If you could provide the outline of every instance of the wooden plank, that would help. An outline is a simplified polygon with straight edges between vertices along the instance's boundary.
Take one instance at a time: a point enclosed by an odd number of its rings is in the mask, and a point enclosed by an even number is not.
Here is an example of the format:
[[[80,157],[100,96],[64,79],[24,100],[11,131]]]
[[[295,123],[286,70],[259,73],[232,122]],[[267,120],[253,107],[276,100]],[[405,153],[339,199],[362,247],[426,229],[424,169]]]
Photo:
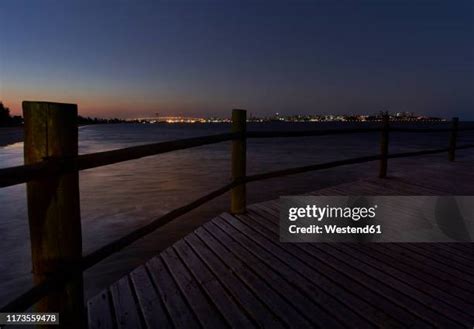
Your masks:
[[[380,297],[370,293],[365,287],[360,287],[350,278],[344,278],[333,271],[328,273],[320,272],[317,270],[322,264],[317,263],[313,258],[301,256],[301,251],[291,244],[281,244],[274,238],[264,234],[262,229],[257,231],[254,227],[255,223],[251,226],[244,223],[251,220],[250,216],[238,216],[240,219],[232,218],[228,215],[222,215],[227,221],[231,225],[252,240],[245,239],[244,244],[248,246],[249,250],[255,249],[253,242],[257,243],[303,276],[302,280],[307,280],[312,282],[316,285],[320,285],[320,289],[314,289],[314,296],[320,299],[319,303],[327,306],[330,310],[335,311],[334,318],[343,315],[345,320],[355,325],[358,323],[356,312],[362,317],[366,317],[373,321],[379,326],[399,328],[402,324],[397,320],[401,317],[407,321],[416,322],[419,320],[396,307],[388,303],[383,303]],[[231,229],[227,228],[234,237],[239,234]],[[418,323],[418,327],[423,327],[423,323]],[[296,282],[301,281],[295,275]],[[332,281],[335,275],[339,279]],[[377,307],[381,303],[385,308]],[[346,281],[346,288],[341,279]],[[372,303],[377,300],[376,304]],[[425,322],[424,326],[428,327]],[[393,315],[390,315],[390,310]]]
[[[292,255],[317,271],[321,273],[314,276],[314,280],[319,281],[323,287],[333,291],[333,285],[338,285],[347,290],[342,292],[342,298],[351,302],[350,293],[363,299],[373,307],[382,309],[382,313],[388,313],[394,318],[401,321],[405,324],[409,323],[418,328],[431,327],[404,308],[404,305],[399,303],[397,299],[388,298],[380,292],[377,284],[374,284],[365,278],[359,276],[355,273],[348,274],[349,272],[344,268],[340,269],[332,264],[327,263],[318,258],[314,258],[309,254],[301,250],[306,251],[308,244],[294,244],[286,243],[281,245],[278,241],[278,231],[276,227],[269,226],[262,223],[252,215],[246,216],[238,216],[240,221],[248,226],[274,243],[279,245]],[[368,308],[359,307],[359,303],[353,303],[352,307],[363,312]],[[337,292],[334,296],[338,296]],[[367,312],[367,315],[372,313]]]
[[[231,269],[221,262],[217,255],[204,245],[204,242],[195,234],[191,234],[185,237],[186,242],[190,245],[192,249],[196,252],[225,287],[235,298],[260,328],[284,328],[278,317],[269,310],[249,289],[235,274]]]
[[[249,206],[246,214],[234,216],[225,214],[200,228],[130,275],[130,281],[125,277],[110,287],[110,294],[98,295],[88,302],[88,317],[92,328],[118,328],[147,326],[151,328],[158,326],[184,328],[193,327],[236,327],[295,328],[316,326],[397,327],[409,326],[420,328],[435,326],[458,328],[471,325],[474,320],[474,270],[471,265],[474,258],[474,249],[471,244],[388,244],[366,245],[342,244],[283,244],[278,241],[279,209],[278,199]],[[312,195],[341,195],[354,194],[377,195],[441,195],[454,188],[453,184],[448,184],[446,189],[438,190],[438,186],[450,175],[444,175],[427,186],[400,179],[370,180],[323,189]],[[436,175],[435,167],[431,172]]]
[[[417,289],[414,285],[410,285],[409,282],[401,281],[388,270],[379,263],[375,262],[362,254],[358,252],[357,248],[351,248],[343,244],[339,244],[324,245],[325,250],[329,251],[344,258],[352,263],[354,267],[359,267],[375,278],[382,280],[387,284],[409,296],[424,303],[432,309],[437,312],[464,326],[468,323],[472,322],[471,318],[465,314],[451,307],[442,300],[438,299],[430,294],[430,292]],[[314,244],[318,246],[320,244]]]
[[[455,263],[461,271],[471,274],[474,278],[474,268],[472,262],[472,260],[462,256],[463,252],[451,252],[439,246],[437,248],[436,245],[421,243],[417,243],[413,244],[406,245],[412,247],[418,250],[422,250],[430,254],[439,259],[446,260],[450,262],[449,264]]]
[[[148,274],[147,270],[144,266],[140,266],[131,272],[130,275],[131,282],[137,297],[138,304],[140,308],[143,318],[147,328],[161,328],[165,329],[173,327],[167,315],[167,312],[159,294],[153,284]]]
[[[210,298],[215,306],[231,327],[240,328],[251,328],[255,327],[250,321],[240,307],[234,300],[232,296],[228,294],[224,288],[218,280],[192,250],[184,240],[180,240],[172,246],[173,247],[194,277],[199,285],[206,293]]]
[[[274,224],[279,222],[279,211],[274,209],[273,208],[274,204],[269,204],[265,206],[260,206],[253,209],[254,212],[259,215],[259,220],[263,222],[266,222],[270,224]],[[278,203],[276,206],[279,207]]]
[[[416,262],[409,258],[401,255],[383,244],[376,245],[377,246],[367,246],[370,252],[375,255],[378,254],[381,258],[382,261],[392,262],[397,264],[398,268],[403,269],[406,273],[410,273],[431,283],[438,286],[445,291],[455,296],[463,299],[469,302],[474,296],[474,289],[468,285],[459,284],[457,280],[445,273],[428,266],[424,263]]]
[[[445,243],[441,244],[437,244],[433,247],[438,248],[442,248],[446,250],[447,252],[454,253],[459,256],[465,258],[469,261],[474,261],[474,244],[472,243]]]
[[[316,243],[312,244],[296,243],[295,245],[313,256],[322,260],[327,264],[331,266],[337,266],[342,272],[349,273],[354,279],[361,278],[361,283],[369,284],[385,294],[386,298],[398,303],[420,317],[437,325],[442,325],[448,327],[460,327],[465,326],[445,317],[443,312],[434,311],[431,307],[427,307],[425,300],[413,296],[407,293],[406,289],[400,287],[396,284],[397,280],[388,280],[384,279],[384,275],[378,275],[376,268],[367,267],[364,263],[359,263],[356,257],[340,253],[329,245],[327,244]],[[268,221],[267,224],[275,230],[275,234],[278,235],[278,227],[275,221]]]
[[[87,304],[89,329],[115,329],[116,327],[114,320],[113,313],[112,309],[109,295],[107,290],[105,290],[100,293],[94,297],[89,300]]]
[[[448,276],[452,277],[452,279],[457,281],[463,288],[467,286],[471,288],[474,284],[474,280],[471,276],[467,276],[466,274],[455,269],[438,262],[434,259],[418,253],[412,251],[404,247],[405,244],[390,243],[389,247],[392,251],[396,252],[405,258],[407,258],[425,266],[432,270],[441,272]]]
[[[398,245],[404,246],[405,246],[405,247],[409,245],[410,244],[400,244]],[[275,209],[272,210],[274,215],[275,213],[276,215],[276,210]],[[359,250],[357,248],[353,248],[353,250]],[[274,205],[275,205],[275,203],[271,204]],[[337,246],[339,246],[338,244]]]
[[[175,328],[200,328],[197,318],[195,316],[185,300],[180,290],[168,271],[165,267],[160,257],[156,256],[146,263],[146,266],[154,283],[157,288],[162,301],[163,301],[167,310],[170,315],[171,320]]]
[[[274,275],[261,265],[258,260],[252,259],[250,264],[246,265],[228,249],[229,245],[226,237],[222,235],[212,223],[207,223],[201,228],[195,231],[199,237],[208,247],[214,251],[225,264],[231,268],[234,272],[254,293],[260,299],[290,328],[301,328],[312,327],[311,323],[306,319],[306,316],[297,310],[292,302],[288,302],[282,294],[286,294],[287,289],[279,290],[275,291],[272,287],[280,287],[277,285],[272,285],[265,282]],[[282,288],[286,288],[285,283]]]
[[[447,257],[437,252],[428,249],[422,248],[416,244],[402,244],[402,247],[407,249],[412,252],[420,254],[430,258],[446,266],[456,270],[461,273],[464,273],[467,279],[474,279],[474,271],[472,266],[466,265],[460,262],[456,259],[452,259],[455,257]]]
[[[130,287],[129,280],[128,276],[124,276],[110,287],[112,303],[114,308],[114,313],[116,322],[119,329],[123,329],[134,328],[138,329],[142,328],[142,324],[138,313],[137,308],[132,291]]]
[[[323,308],[323,305],[330,300],[329,295],[322,296],[323,300],[319,299],[322,292],[313,284],[283,263],[260,248],[254,245],[250,249],[243,246],[250,242],[241,243],[241,236],[237,237],[226,232],[221,218],[215,218],[210,224],[215,225],[213,232],[220,235],[220,239],[226,239],[226,244],[231,245],[230,250],[238,256],[244,262],[248,261],[256,268],[255,263],[260,259],[268,266],[261,266],[264,264],[260,263],[263,274],[270,285],[282,292],[287,299],[304,314],[311,317],[308,319],[316,325],[320,326],[325,324],[332,327],[341,327],[334,316],[328,314],[328,310]],[[346,316],[358,324],[362,323],[369,328],[371,325],[367,320],[356,316],[351,312],[347,312]],[[310,298],[318,296],[317,301]],[[236,237],[235,241],[231,240],[231,236]],[[223,230],[220,233],[218,227]]]
[[[228,325],[216,308],[210,301],[196,281],[188,271],[175,252],[172,248],[168,248],[161,253],[162,260],[167,266],[170,272],[199,321],[204,328],[223,328],[228,327]]]
[[[363,246],[350,246],[351,251],[356,249],[359,255],[363,254],[368,263],[373,264],[371,265],[377,264],[378,268],[407,283],[411,286],[426,293],[438,300],[442,300],[444,303],[449,304],[452,308],[467,314],[474,314],[474,305],[471,305],[461,299],[455,294],[451,293],[445,289],[453,290],[452,286],[443,285],[443,283],[438,280],[429,279],[426,275],[419,278],[415,275],[418,274],[415,269],[406,267],[401,263],[388,260],[386,255],[381,255],[376,252],[375,248],[370,248],[367,246],[361,245]],[[474,298],[474,294],[472,294],[469,299]]]
[[[410,291],[398,286],[397,280],[386,280],[385,276],[369,271],[368,268],[353,260],[355,256],[351,256],[335,253],[332,247],[316,244],[316,249],[311,251],[314,256],[325,260],[330,264],[346,270],[348,274],[361,277],[365,283],[372,286],[380,291],[386,298],[399,303],[400,306],[404,307],[421,318],[432,323],[437,326],[441,326],[453,328],[458,328],[463,326],[446,317],[444,313],[433,310],[426,301],[415,296]]]

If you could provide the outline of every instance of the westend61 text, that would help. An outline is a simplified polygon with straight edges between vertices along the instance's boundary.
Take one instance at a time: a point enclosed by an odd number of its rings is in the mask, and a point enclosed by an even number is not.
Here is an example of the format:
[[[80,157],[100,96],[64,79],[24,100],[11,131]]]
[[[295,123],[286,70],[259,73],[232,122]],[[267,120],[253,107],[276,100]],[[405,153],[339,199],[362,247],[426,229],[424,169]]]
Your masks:
[[[368,225],[356,227],[350,226],[343,226],[343,227],[335,225],[312,225],[301,227],[294,225],[289,225],[289,232],[292,234],[382,234],[381,225]]]

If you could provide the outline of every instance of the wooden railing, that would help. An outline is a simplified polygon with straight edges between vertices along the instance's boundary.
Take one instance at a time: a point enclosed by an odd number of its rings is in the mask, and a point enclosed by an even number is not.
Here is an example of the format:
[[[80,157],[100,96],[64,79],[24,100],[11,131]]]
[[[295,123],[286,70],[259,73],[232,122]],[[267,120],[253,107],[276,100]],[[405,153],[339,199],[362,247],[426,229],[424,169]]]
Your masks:
[[[176,218],[231,190],[230,213],[239,214],[246,212],[246,183],[293,174],[379,160],[379,178],[387,177],[388,159],[417,156],[447,152],[449,161],[455,161],[455,150],[473,148],[474,144],[456,146],[458,130],[474,130],[470,128],[459,129],[457,117],[453,119],[451,128],[390,128],[388,116],[384,116],[381,127],[298,131],[246,131],[246,110],[232,110],[232,128],[230,133],[176,140],[83,155],[78,155],[77,105],[43,102],[23,102],[24,125],[25,132],[24,149],[25,165],[0,169],[0,188],[27,182],[27,195],[33,271],[35,286],[2,307],[0,312],[20,312],[30,308],[34,303],[37,311],[59,312],[61,316],[61,326],[69,328],[84,327],[84,309],[82,272]],[[82,255],[82,247],[78,171],[159,154],[228,141],[232,141],[232,178],[228,184],[162,216],[85,256]],[[246,175],[246,138],[282,138],[362,133],[381,132],[380,154],[285,169],[252,175]],[[390,131],[419,133],[448,131],[450,135],[448,146],[443,148],[400,153],[389,153],[389,135]]]

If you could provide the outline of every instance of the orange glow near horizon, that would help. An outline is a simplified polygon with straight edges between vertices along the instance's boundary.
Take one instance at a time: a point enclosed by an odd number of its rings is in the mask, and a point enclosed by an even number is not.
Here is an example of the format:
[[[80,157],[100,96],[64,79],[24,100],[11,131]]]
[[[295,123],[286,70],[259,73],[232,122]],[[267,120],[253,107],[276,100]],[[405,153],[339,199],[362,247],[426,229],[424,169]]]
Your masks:
[[[77,96],[71,95],[62,97],[54,94],[53,92],[39,92],[29,91],[21,92],[12,90],[8,93],[9,97],[5,97],[4,92],[0,96],[0,100],[4,105],[10,109],[12,115],[22,115],[22,102],[27,100],[32,101],[46,101],[64,103],[73,103],[78,105],[79,115],[86,116],[108,118],[116,117],[123,118],[133,118],[147,116],[154,116],[157,112],[164,116],[168,116],[195,115],[193,104],[189,103],[167,101],[145,102],[139,99],[127,99],[110,95],[109,96],[89,95]]]

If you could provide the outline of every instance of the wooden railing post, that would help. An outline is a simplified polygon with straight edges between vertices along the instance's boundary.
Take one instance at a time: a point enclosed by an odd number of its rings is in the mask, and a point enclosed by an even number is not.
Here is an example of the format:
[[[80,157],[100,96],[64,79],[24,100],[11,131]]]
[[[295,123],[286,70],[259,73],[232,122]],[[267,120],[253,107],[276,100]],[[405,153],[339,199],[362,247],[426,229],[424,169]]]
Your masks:
[[[246,110],[234,109],[232,112],[232,133],[242,133],[241,138],[233,140],[232,145],[232,179],[237,181],[245,178],[246,174],[246,135],[245,137],[246,129]],[[241,214],[246,212],[246,184],[242,183],[231,190],[231,214]]]
[[[450,137],[449,146],[449,150],[448,157],[449,161],[454,161],[455,159],[455,155],[457,140],[458,127],[458,123],[459,119],[457,117],[453,117],[452,120],[452,124]]]
[[[32,269],[35,282],[39,283],[52,273],[59,270],[67,270],[71,266],[78,265],[81,260],[82,252],[78,171],[57,176],[41,178],[27,183],[27,197],[32,259]],[[24,156],[25,164],[31,164],[45,160],[64,159],[77,157],[78,150],[77,105],[43,102],[23,102],[24,130]],[[62,290],[53,292],[39,301],[35,306],[35,311],[42,312],[59,312],[59,320],[61,328],[84,328],[84,307],[82,274],[77,274]]]
[[[380,145],[380,156],[381,156],[379,168],[379,177],[384,179],[387,175],[388,150],[389,136],[389,114],[384,114],[382,120],[381,142]]]

